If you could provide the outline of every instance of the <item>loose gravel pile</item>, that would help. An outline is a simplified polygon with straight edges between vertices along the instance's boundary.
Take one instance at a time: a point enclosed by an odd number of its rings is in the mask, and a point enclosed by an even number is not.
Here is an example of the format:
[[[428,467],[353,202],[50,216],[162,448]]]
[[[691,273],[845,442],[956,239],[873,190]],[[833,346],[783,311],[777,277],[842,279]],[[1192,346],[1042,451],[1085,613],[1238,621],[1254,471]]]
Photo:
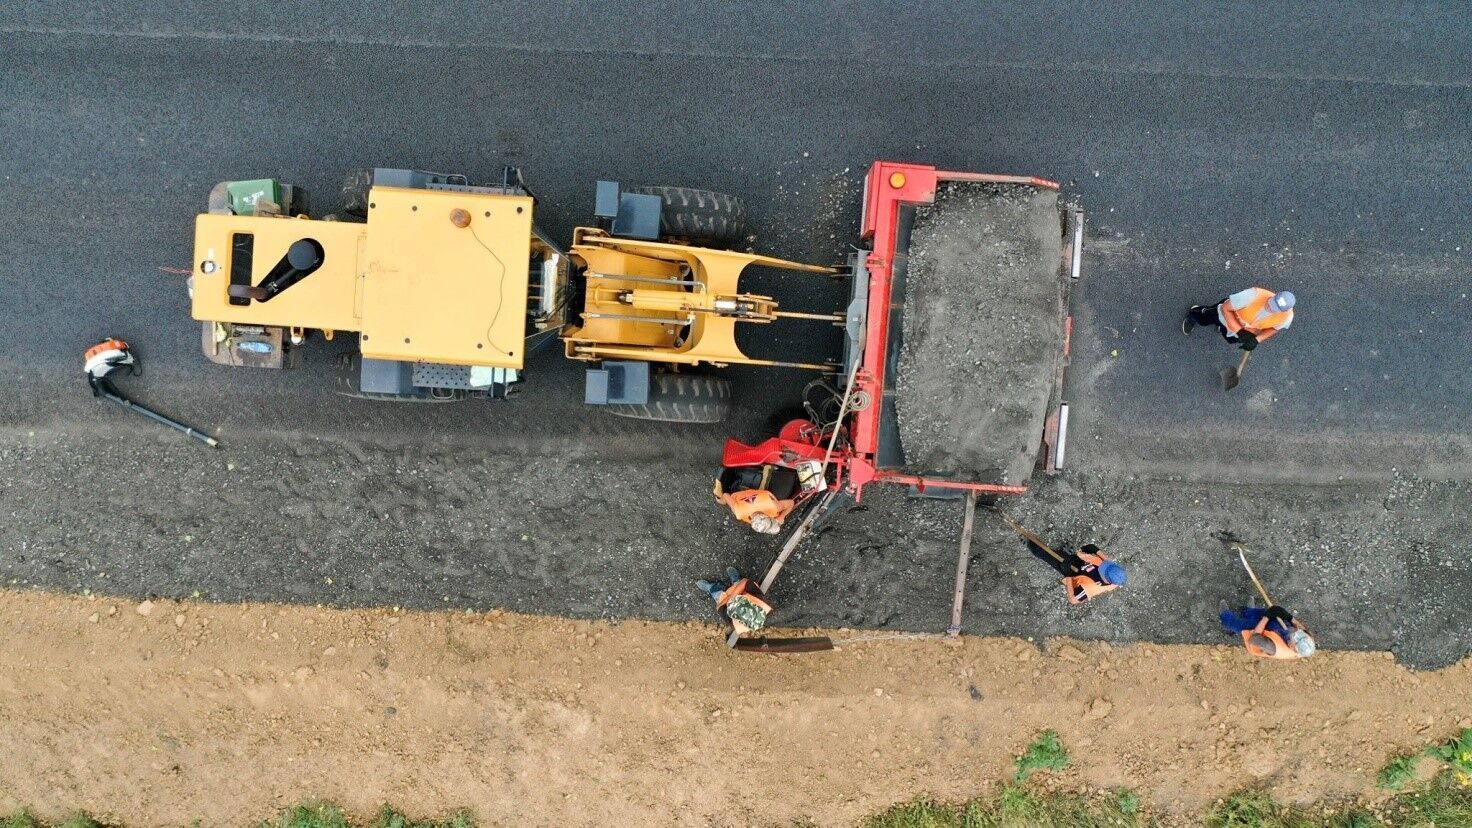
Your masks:
[[[899,428],[909,470],[954,475],[990,482],[1021,484],[1033,468],[1062,350],[1061,227],[1057,192],[1024,186],[967,183],[945,185],[937,192],[934,204],[917,212],[911,242],[900,371],[896,381]]]

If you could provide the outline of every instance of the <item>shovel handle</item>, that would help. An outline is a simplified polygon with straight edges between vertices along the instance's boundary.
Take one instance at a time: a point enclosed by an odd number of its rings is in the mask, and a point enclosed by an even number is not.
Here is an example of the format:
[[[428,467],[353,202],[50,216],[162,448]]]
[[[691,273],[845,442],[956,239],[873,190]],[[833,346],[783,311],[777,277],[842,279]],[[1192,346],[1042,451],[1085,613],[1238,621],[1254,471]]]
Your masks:
[[[994,510],[1017,534],[1025,540],[1039,547],[1060,563],[1064,561],[1063,557],[1036,535],[1027,530],[998,508]]]
[[[1245,554],[1246,550],[1241,544],[1234,544],[1240,560],[1244,567],[1252,582],[1265,602],[1270,607],[1274,605],[1274,601],[1270,597],[1262,583],[1258,578],[1247,559]]]

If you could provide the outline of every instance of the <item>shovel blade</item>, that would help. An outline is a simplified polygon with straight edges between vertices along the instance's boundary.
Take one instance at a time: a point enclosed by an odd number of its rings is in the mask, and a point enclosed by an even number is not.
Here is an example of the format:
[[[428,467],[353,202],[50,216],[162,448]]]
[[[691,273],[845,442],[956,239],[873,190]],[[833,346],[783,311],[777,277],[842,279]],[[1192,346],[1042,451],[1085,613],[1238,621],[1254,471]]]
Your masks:
[[[1220,374],[1221,382],[1223,390],[1230,390],[1236,387],[1240,381],[1241,376],[1247,365],[1248,361],[1252,354],[1252,350],[1244,350],[1240,361],[1237,366],[1223,369]]]
[[[1211,533],[1214,538],[1231,548],[1242,545],[1242,538],[1235,533],[1229,530],[1221,530]]]

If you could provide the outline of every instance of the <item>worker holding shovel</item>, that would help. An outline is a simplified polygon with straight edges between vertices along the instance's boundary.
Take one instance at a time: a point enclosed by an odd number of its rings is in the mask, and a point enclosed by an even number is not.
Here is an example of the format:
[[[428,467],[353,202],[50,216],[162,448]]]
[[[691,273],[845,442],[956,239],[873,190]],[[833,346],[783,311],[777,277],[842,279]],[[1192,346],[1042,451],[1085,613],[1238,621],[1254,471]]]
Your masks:
[[[1294,317],[1295,295],[1289,291],[1274,292],[1260,287],[1251,287],[1228,296],[1218,303],[1209,306],[1195,305],[1191,306],[1182,322],[1183,333],[1189,335],[1197,325],[1215,325],[1226,341],[1240,347],[1244,353],[1237,367],[1222,370],[1222,380],[1225,391],[1236,386],[1252,352],[1261,343],[1291,326]]]
[[[1288,611],[1274,602],[1246,559],[1246,548],[1240,543],[1228,540],[1227,544],[1236,551],[1253,584],[1268,607],[1264,608],[1248,605],[1236,610],[1229,608],[1223,609],[1220,614],[1220,622],[1227,631],[1235,635],[1240,635],[1248,652],[1255,657],[1282,660],[1295,660],[1309,657],[1316,652],[1316,642],[1303,624]]]
[[[730,584],[699,579],[695,586],[715,600],[717,612],[737,636],[758,631],[764,626],[768,615],[772,610],[771,605],[765,602],[762,588],[750,579],[744,578],[735,567],[727,567],[725,574]]]
[[[1283,607],[1272,605],[1265,609],[1253,606],[1245,606],[1237,610],[1223,609],[1219,619],[1227,631],[1241,636],[1249,653],[1257,657],[1284,660],[1294,660],[1311,656],[1316,652],[1316,643],[1302,623]]]
[[[1075,551],[1054,549],[998,509],[997,514],[1018,533],[1034,556],[1046,563],[1061,575],[1068,602],[1075,605],[1081,604],[1126,585],[1127,577],[1124,567],[1107,556],[1096,544],[1088,543]]]

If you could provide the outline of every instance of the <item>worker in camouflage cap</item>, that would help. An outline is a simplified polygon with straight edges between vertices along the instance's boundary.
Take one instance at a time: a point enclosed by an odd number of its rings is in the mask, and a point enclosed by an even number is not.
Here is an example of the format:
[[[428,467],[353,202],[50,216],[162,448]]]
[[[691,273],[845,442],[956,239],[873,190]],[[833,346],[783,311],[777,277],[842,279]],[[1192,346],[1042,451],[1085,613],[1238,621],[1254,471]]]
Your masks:
[[[718,613],[737,635],[758,631],[763,627],[772,608],[764,599],[764,594],[759,585],[747,578],[743,578],[735,567],[727,567],[725,574],[729,584],[698,579],[696,586],[715,601]]]

